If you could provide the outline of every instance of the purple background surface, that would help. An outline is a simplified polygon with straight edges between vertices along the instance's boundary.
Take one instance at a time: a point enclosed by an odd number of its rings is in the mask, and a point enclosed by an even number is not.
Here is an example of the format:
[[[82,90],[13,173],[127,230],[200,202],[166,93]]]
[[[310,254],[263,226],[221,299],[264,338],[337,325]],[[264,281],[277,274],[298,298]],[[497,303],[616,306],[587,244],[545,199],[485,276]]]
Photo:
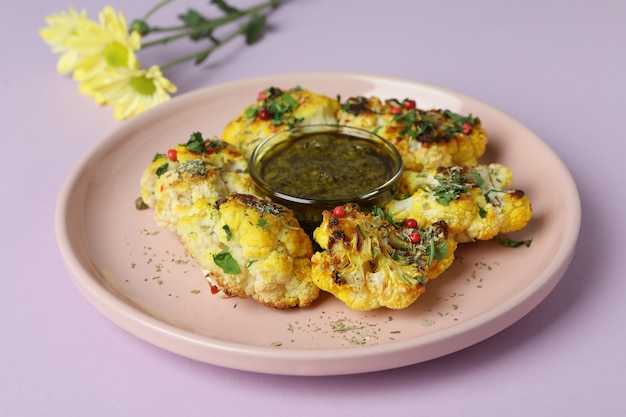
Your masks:
[[[247,48],[240,39],[218,51],[199,67],[186,63],[165,74],[179,87],[179,94],[228,81],[274,73],[324,71],[351,71],[402,77],[457,90],[505,111],[541,136],[568,166],[580,191],[583,218],[577,252],[569,270],[554,291],[535,310],[509,328],[479,344],[435,360],[395,370],[360,375],[310,378],[255,374],[199,363],[154,347],[125,332],[96,311],[77,291],[67,273],[55,239],[54,212],[59,190],[77,160],[120,123],[113,120],[111,108],[99,107],[77,91],[75,81],[56,73],[56,57],[37,35],[45,16],[74,6],[94,17],[107,4],[123,10],[128,19],[142,16],[155,2],[84,0],[73,4],[58,0],[42,2],[7,2],[0,17],[1,49],[0,96],[5,161],[0,165],[4,194],[0,207],[2,249],[0,253],[0,414],[4,416],[57,416],[346,415],[618,416],[626,413],[623,379],[626,362],[624,242],[626,200],[623,174],[626,52],[626,3],[617,0],[500,2],[495,0],[447,1],[292,0],[284,4],[269,17],[271,29],[260,43]],[[180,47],[153,48],[141,56],[143,64],[162,63],[194,50],[194,44],[184,42]],[[158,23],[170,23],[189,6],[208,12],[207,1],[176,1],[156,16]],[[233,5],[243,6],[253,1],[232,0]]]

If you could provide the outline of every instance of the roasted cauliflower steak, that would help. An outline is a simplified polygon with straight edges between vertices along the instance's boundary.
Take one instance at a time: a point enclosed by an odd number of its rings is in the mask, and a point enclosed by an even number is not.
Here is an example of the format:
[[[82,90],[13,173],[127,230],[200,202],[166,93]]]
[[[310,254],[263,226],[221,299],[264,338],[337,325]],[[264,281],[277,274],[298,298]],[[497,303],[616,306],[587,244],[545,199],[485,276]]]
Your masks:
[[[205,272],[206,277],[214,292],[221,292],[227,296],[250,297],[267,306],[282,309],[292,307],[304,307],[309,305],[319,296],[319,289],[312,281],[310,274],[310,261],[313,254],[312,241],[299,225],[291,211],[284,207],[252,195],[232,194],[226,197],[201,199],[195,202],[188,212],[178,223],[177,232],[182,243],[189,254]]]
[[[405,171],[401,179],[400,190],[406,197],[389,202],[385,208],[388,215],[394,219],[414,218],[417,222],[428,223],[443,219],[447,224],[450,235],[458,242],[470,242],[476,240],[489,240],[501,233],[515,232],[525,227],[532,217],[532,209],[530,201],[523,191],[509,188],[513,181],[513,175],[510,169],[501,164],[493,163],[488,165],[439,167],[420,172]]]
[[[392,309],[402,309],[408,307],[423,293],[428,282],[438,276],[452,264],[457,243],[448,236],[446,222],[439,221],[425,227],[412,227],[391,224],[383,215],[382,209],[366,215],[355,203],[345,203],[341,216],[334,215],[335,210],[323,211],[323,222],[314,232],[314,240],[324,249],[314,254],[311,261],[312,279],[319,288],[332,294],[352,309],[365,311],[385,307]]]
[[[404,100],[388,99],[384,101],[376,97],[366,97],[358,96],[349,98],[343,103],[337,117],[339,124],[367,129],[390,141],[398,150],[402,156],[405,169],[417,171],[438,166],[461,165],[476,165],[478,158],[484,154],[487,143],[487,136],[479,118],[474,117],[470,114],[465,116],[446,110],[435,109],[425,110],[417,107],[415,100],[409,99]]]
[[[229,122],[222,132],[222,139],[240,148],[246,157],[250,157],[257,145],[263,140],[281,131],[300,125],[337,124],[336,115],[339,109],[339,104],[337,100],[299,87],[283,90],[276,87],[269,87],[260,92],[255,102],[246,107],[244,111]]]
[[[187,143],[174,146],[165,153],[157,153],[142,175],[141,182],[141,194],[143,202],[149,207],[154,208],[155,221],[161,227],[175,231],[178,221],[196,201],[204,198],[224,196],[233,193],[253,193],[254,186],[248,171],[247,161],[240,151],[231,145],[223,141],[215,139],[205,139],[197,132],[192,134]]]

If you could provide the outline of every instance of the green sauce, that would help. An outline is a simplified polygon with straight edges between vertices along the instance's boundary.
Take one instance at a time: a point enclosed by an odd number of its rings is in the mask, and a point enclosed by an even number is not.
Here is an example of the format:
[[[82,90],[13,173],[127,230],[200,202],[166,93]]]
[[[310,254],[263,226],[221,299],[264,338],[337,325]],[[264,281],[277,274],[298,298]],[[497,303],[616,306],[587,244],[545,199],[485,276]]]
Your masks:
[[[340,133],[315,133],[304,136],[270,151],[267,158],[263,162],[260,171],[261,178],[276,190],[286,195],[315,200],[350,200],[368,193],[387,182],[393,175],[393,166],[383,149],[371,141]]]

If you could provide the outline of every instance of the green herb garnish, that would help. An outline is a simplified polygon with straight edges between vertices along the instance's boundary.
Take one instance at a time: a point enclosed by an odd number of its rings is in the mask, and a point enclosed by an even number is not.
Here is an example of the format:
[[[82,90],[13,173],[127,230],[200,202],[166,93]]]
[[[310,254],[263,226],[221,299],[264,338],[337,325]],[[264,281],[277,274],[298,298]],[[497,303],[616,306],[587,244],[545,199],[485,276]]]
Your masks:
[[[532,239],[518,241],[504,238],[496,238],[502,245],[506,247],[515,248],[523,246],[530,247],[532,242]]]
[[[463,116],[453,112],[449,110],[445,110],[443,114],[450,118],[452,123],[446,128],[446,132],[453,134],[463,132],[463,124],[468,123],[472,126],[478,122],[480,118],[473,117],[471,113],[467,116]]]
[[[289,94],[284,93],[275,98],[271,96],[265,107],[270,111],[272,123],[276,126],[279,126],[285,124],[289,127],[293,127],[295,124],[300,123],[303,119],[293,116],[293,112],[299,105],[297,101]]]
[[[216,265],[222,269],[224,273],[229,274],[240,274],[241,270],[237,262],[230,253],[229,248],[226,248],[218,253],[213,255],[213,259]]]
[[[156,175],[159,177],[167,171],[169,165],[166,161],[165,163],[159,166],[156,170]]]
[[[191,135],[185,146],[190,151],[198,153],[203,153],[205,150],[205,142],[200,132],[195,132],[191,134]]]
[[[300,105],[292,95],[285,93],[280,89],[275,87],[270,87],[263,90],[262,103],[257,106],[251,106],[245,110],[245,114],[248,119],[253,119],[258,117],[262,120],[268,120],[272,122],[274,126],[286,125],[292,127],[301,122],[304,119],[293,116],[293,111]],[[291,91],[300,91],[302,87],[296,87]]]
[[[223,225],[222,228],[225,232],[226,236],[226,240],[229,241],[230,241],[232,237],[232,233],[228,225]]]
[[[447,206],[449,205],[450,201],[457,199],[459,196],[467,191],[469,187],[460,171],[460,167],[452,167],[448,172],[448,177],[439,176],[435,176],[435,178],[438,182],[438,186],[432,187],[432,191],[437,202],[442,205]]]
[[[262,218],[259,218],[257,222],[257,226],[261,227],[264,231],[266,226],[271,226],[271,223],[268,222]]]
[[[135,208],[138,210],[145,210],[149,208],[149,207],[144,201],[141,196],[135,200]]]
[[[482,207],[477,205],[479,211],[478,212],[480,218],[485,218],[487,214],[487,211]]]
[[[417,109],[413,109],[404,113],[395,115],[391,121],[398,121],[403,123],[403,128],[400,134],[403,135],[407,135],[414,140],[418,137],[435,129],[434,124],[426,118],[426,113]]]

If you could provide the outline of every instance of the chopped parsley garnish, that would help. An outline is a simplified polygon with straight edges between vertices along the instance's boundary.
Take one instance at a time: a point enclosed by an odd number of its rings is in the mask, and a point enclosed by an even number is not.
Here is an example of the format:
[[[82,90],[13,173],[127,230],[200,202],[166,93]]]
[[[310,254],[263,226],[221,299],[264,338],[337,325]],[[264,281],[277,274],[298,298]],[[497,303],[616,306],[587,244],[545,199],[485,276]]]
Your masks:
[[[390,212],[385,213],[383,209],[378,207],[374,207],[372,211],[372,216],[375,218],[381,219],[385,219],[393,226],[397,229],[401,227],[404,221],[397,221]]]
[[[271,226],[271,223],[270,223],[264,219],[263,218],[259,218],[257,222],[257,226],[261,227],[264,230],[266,226]]]
[[[429,239],[429,244],[425,252],[429,256],[428,261],[428,265],[431,266],[434,260],[442,260],[446,258],[448,254],[448,246],[445,241],[437,240],[434,238]]]
[[[167,171],[168,167],[169,166],[167,162],[165,162],[156,169],[156,175],[160,177],[163,174]]]
[[[518,241],[504,238],[496,238],[502,245],[506,247],[515,248],[523,246],[530,247],[532,242],[532,239]]]
[[[224,225],[222,228],[225,232],[226,236],[226,240],[229,241],[230,241],[232,237],[232,233],[228,225]]]
[[[471,113],[467,116],[463,116],[453,112],[449,110],[445,110],[444,115],[448,116],[451,120],[451,124],[446,127],[446,131],[451,134],[464,132],[463,125],[467,123],[472,126],[476,124],[479,120],[479,118],[473,117]]]
[[[433,194],[437,202],[447,207],[451,201],[459,198],[459,196],[467,191],[469,187],[463,175],[462,175],[460,167],[453,167],[448,170],[448,175],[444,177],[439,175],[434,176],[438,183],[436,186],[432,187]]]
[[[137,210],[144,210],[149,208],[149,207],[144,201],[141,196],[135,200],[135,206]]]
[[[224,273],[229,274],[240,274],[241,270],[237,262],[230,253],[229,248],[226,248],[218,253],[213,255],[213,259],[216,265],[222,269]]]
[[[258,106],[252,106],[245,110],[245,114],[248,119],[253,119],[258,117],[263,120],[271,120],[274,126],[286,125],[292,127],[301,122],[303,118],[298,118],[293,115],[294,110],[299,107],[299,103],[291,94],[284,93],[280,88],[270,87],[264,90],[264,96],[262,104]],[[298,87],[292,91],[298,91],[302,89]]]
[[[484,189],[486,186],[486,182],[480,174],[479,172],[475,171],[473,171],[473,175],[471,177],[479,188]]]
[[[423,286],[426,286],[426,282],[425,281],[421,276],[418,275],[413,278]]]
[[[185,146],[190,151],[198,153],[203,153],[205,150],[205,141],[202,136],[201,132],[195,132],[191,134],[191,135]]]
[[[487,214],[487,211],[482,207],[478,205],[477,204],[478,209],[478,213],[480,217],[481,218],[485,218]]]
[[[426,133],[433,131],[435,127],[433,123],[425,117],[426,113],[417,109],[414,109],[394,116],[392,121],[398,121],[403,123],[403,128],[400,134],[403,135],[407,135],[411,138],[414,139]]]
[[[248,119],[254,119],[258,114],[258,110],[260,110],[256,107],[252,106],[245,110],[245,114]]]

